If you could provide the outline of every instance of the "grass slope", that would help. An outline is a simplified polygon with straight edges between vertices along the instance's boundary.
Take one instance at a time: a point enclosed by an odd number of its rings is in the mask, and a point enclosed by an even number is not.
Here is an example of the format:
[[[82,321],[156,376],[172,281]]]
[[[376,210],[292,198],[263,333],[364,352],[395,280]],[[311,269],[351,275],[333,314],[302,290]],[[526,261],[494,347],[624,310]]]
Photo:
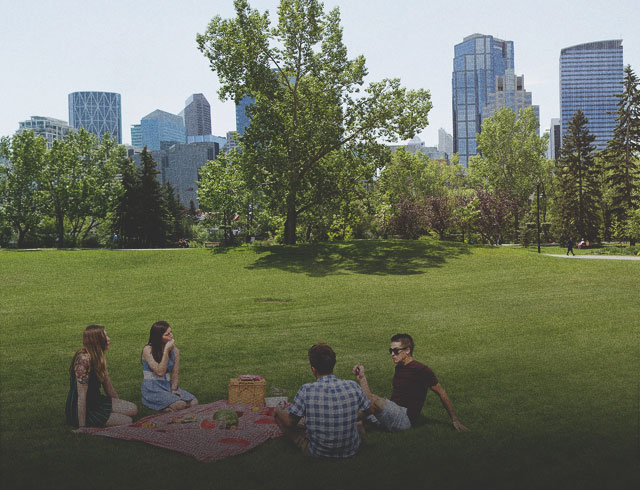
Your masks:
[[[249,247],[224,252],[199,249],[168,251],[0,251],[0,466],[6,488],[78,488],[88,483],[95,488],[382,488],[406,483],[437,488],[511,488],[613,489],[632,488],[639,481],[638,460],[638,347],[640,262],[571,261],[537,255],[521,249],[467,247],[461,244],[421,241],[370,241],[295,246]],[[181,385],[205,403],[226,397],[229,378],[244,373],[261,374],[292,397],[301,384],[312,381],[305,350],[315,342],[328,342],[337,352],[336,375],[347,378],[356,361],[365,364],[373,391],[388,396],[394,367],[386,350],[391,334],[409,331],[416,341],[415,357],[432,367],[449,394],[461,421],[471,429],[471,433],[455,433],[434,394],[428,395],[420,425],[403,434],[370,433],[357,458],[335,462],[303,459],[284,439],[272,441],[243,456],[206,464],[148,445],[72,434],[64,425],[64,405],[68,384],[68,366],[86,324],[105,324],[113,343],[108,358],[112,380],[121,397],[140,404],[140,352],[152,323],[160,318],[171,322],[182,356]]]

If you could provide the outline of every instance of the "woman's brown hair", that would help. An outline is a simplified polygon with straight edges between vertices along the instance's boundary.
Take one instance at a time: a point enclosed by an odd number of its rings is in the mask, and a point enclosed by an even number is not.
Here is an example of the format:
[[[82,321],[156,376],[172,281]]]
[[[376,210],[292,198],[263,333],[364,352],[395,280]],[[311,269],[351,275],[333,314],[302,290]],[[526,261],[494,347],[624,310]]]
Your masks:
[[[153,357],[156,362],[161,363],[164,350],[164,344],[162,338],[164,334],[170,327],[169,323],[165,321],[158,321],[152,325],[150,332],[148,344],[151,348],[151,352]]]
[[[77,357],[82,353],[88,353],[90,360],[91,368],[100,382],[104,382],[106,370],[106,361],[104,353],[107,346],[107,339],[104,326],[98,325],[89,325],[83,333],[83,348],[79,349],[74,356],[69,370],[73,370]]]

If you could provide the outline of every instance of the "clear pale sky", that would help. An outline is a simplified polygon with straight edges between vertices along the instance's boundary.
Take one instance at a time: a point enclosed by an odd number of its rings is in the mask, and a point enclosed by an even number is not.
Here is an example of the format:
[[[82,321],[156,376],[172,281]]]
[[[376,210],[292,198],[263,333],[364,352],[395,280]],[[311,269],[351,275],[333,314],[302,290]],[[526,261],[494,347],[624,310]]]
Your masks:
[[[232,101],[220,102],[217,95],[218,79],[195,44],[195,34],[204,32],[210,19],[217,14],[227,19],[233,15],[233,0],[0,0],[0,136],[13,134],[21,121],[35,115],[52,117],[68,121],[68,93],[76,91],[104,91],[120,93],[122,98],[123,143],[130,143],[130,127],[156,108],[178,114],[191,93],[203,93],[211,104],[213,133],[220,136],[235,128],[235,109]],[[419,136],[429,145],[436,146],[440,126],[452,133],[451,84],[454,45],[476,32],[514,41],[516,75],[525,75],[525,89],[533,93],[533,103],[540,106],[541,129],[549,128],[550,118],[559,116],[559,55],[562,48],[593,41],[623,39],[624,61],[640,75],[640,16],[636,0],[539,0],[535,2],[492,1],[364,0],[325,0],[325,8],[340,7],[344,37],[351,58],[362,53],[366,58],[370,81],[398,76],[408,88],[425,88],[431,91],[433,106],[428,125]],[[249,3],[261,11],[268,9],[275,21],[279,0],[254,0]]]

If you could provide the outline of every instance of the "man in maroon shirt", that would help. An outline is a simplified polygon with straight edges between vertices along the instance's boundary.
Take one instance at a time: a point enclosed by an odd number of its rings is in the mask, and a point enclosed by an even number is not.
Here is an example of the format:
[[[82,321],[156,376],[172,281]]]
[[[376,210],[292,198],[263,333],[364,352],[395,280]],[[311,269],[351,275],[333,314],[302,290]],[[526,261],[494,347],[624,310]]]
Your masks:
[[[408,430],[416,420],[421,411],[424,404],[427,392],[430,389],[436,393],[451,419],[453,427],[458,431],[468,431],[467,427],[459,422],[446,392],[431,369],[412,358],[414,343],[411,336],[407,334],[397,334],[392,337],[389,351],[396,366],[392,383],[393,387],[391,399],[386,399],[373,394],[370,390],[363,366],[359,363],[354,367],[353,372],[371,403],[370,409],[381,426],[390,431]]]

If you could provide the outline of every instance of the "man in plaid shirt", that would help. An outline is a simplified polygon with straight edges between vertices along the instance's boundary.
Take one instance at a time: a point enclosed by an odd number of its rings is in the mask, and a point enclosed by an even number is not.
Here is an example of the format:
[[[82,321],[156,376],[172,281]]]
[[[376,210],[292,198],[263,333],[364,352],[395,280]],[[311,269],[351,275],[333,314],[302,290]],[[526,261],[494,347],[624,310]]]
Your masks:
[[[370,402],[362,389],[356,381],[338,379],[332,372],[337,359],[331,347],[325,344],[316,344],[310,348],[308,354],[312,372],[316,378],[316,382],[303,385],[288,408],[278,407],[275,413],[276,421],[285,434],[307,455],[316,457],[339,458],[351,457],[358,451],[361,441],[358,429],[358,412],[369,410]],[[297,424],[302,417],[306,417],[305,422],[306,429]]]

